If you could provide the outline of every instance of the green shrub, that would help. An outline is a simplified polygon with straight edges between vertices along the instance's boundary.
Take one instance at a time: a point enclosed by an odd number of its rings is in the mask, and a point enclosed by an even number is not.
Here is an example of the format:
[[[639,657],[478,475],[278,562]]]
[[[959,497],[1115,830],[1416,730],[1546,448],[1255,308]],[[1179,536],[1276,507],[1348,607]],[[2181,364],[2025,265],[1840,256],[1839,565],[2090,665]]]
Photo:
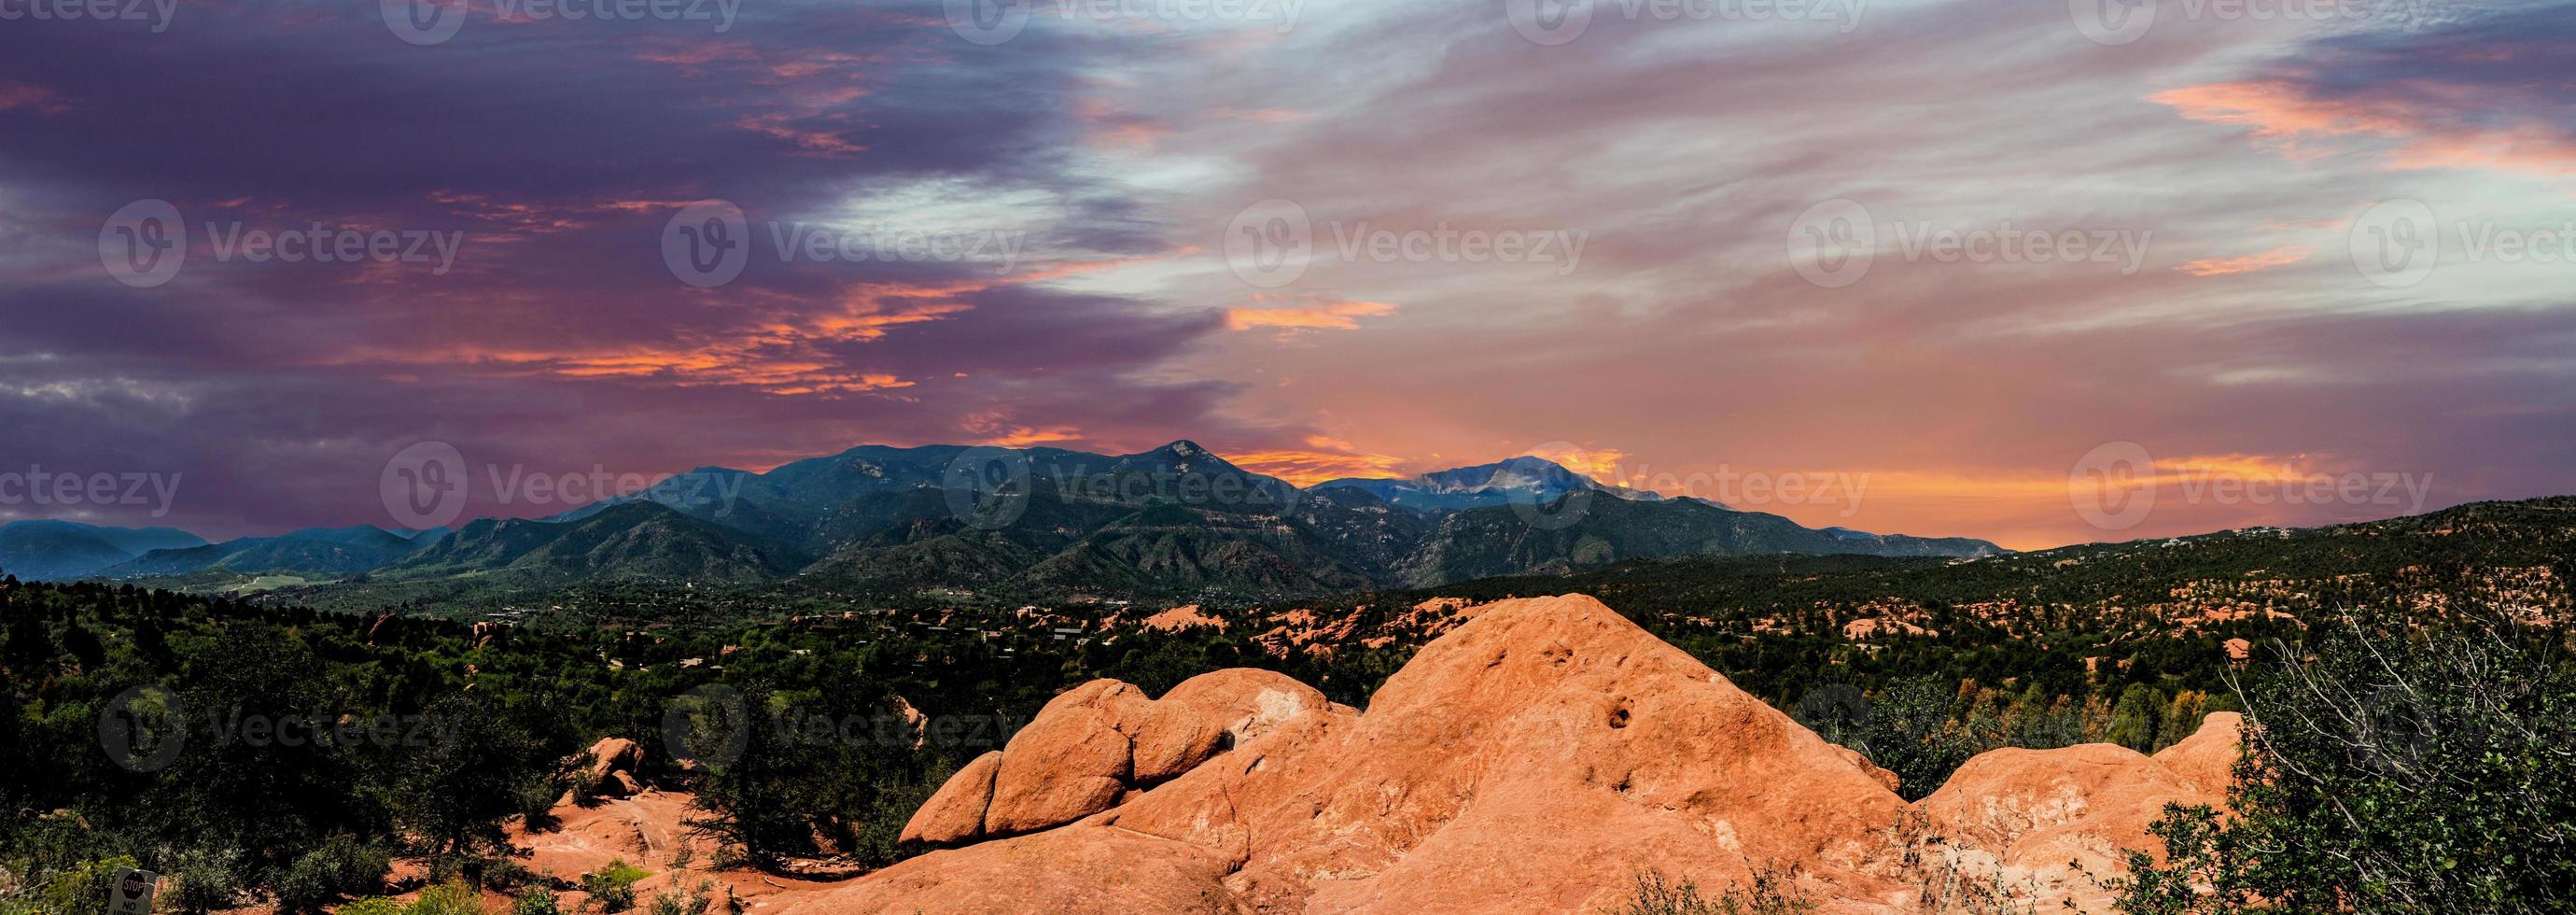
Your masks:
[[[597,871],[583,875],[581,879],[582,888],[589,897],[591,905],[602,912],[621,912],[633,908],[635,900],[634,884],[651,873],[633,866],[618,857]]]
[[[279,907],[286,912],[314,912],[339,896],[375,891],[380,888],[390,865],[389,854],[349,836],[338,836],[297,857],[279,878],[273,888]]]
[[[555,894],[540,887],[529,887],[519,892],[513,901],[512,915],[561,915],[560,901]]]
[[[2122,911],[2151,915],[2231,911],[2258,906],[2327,911],[2523,912],[2576,910],[2576,760],[2576,667],[2566,659],[2566,630],[2499,618],[2433,624],[2394,613],[2351,616],[2305,647],[2282,646],[2241,685],[2248,727],[2225,815],[2207,807],[2170,807],[2151,831],[2166,847],[2164,863],[2141,851],[2129,854],[2130,876],[2109,881]]]
[[[1755,873],[1750,887],[1738,886],[1715,898],[1703,896],[1695,883],[1685,878],[1676,884],[1659,872],[1647,870],[1636,873],[1634,896],[1624,904],[1603,911],[1603,915],[1802,915],[1816,911],[1818,903],[1794,889],[1794,877],[1768,867]]]
[[[105,899],[119,868],[138,866],[132,857],[117,856],[82,863],[53,874],[37,895],[37,908],[43,912],[62,913],[89,911],[100,908],[99,900]]]
[[[462,883],[447,883],[425,890],[403,911],[403,915],[481,915],[480,896]]]
[[[337,908],[336,915],[402,915],[404,908],[401,903],[389,897],[369,897],[351,901]]]
[[[648,910],[649,915],[706,915],[710,907],[710,900],[706,894],[709,883],[701,881],[683,893],[675,888],[656,895],[652,901]]]
[[[244,888],[235,875],[232,865],[238,856],[225,853],[200,853],[174,857],[167,866],[172,885],[167,902],[179,911],[190,915],[231,908]]]

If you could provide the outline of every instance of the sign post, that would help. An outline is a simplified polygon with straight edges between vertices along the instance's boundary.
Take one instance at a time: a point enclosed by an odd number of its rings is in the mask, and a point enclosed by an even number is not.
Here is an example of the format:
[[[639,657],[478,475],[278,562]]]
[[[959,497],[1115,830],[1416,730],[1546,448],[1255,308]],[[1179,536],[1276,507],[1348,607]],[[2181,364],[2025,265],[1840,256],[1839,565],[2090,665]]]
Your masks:
[[[120,868],[110,889],[108,910],[111,915],[150,915],[157,884],[158,875],[152,872],[131,868]]]

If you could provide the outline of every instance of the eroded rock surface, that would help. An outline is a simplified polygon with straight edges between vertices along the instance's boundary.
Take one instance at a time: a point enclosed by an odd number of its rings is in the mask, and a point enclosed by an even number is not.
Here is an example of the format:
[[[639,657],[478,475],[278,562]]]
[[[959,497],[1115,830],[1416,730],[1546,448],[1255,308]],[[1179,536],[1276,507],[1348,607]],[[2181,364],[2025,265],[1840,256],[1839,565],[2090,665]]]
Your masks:
[[[929,853],[843,886],[789,902],[790,915],[873,912],[1239,912],[1390,913],[1594,911],[1628,897],[1639,869],[1654,869],[1713,888],[1748,882],[1759,868],[1796,872],[1797,887],[1835,911],[1911,911],[1940,879],[1926,864],[2098,910],[2103,894],[2066,861],[2116,874],[2118,846],[2145,846],[2144,829],[2166,802],[2212,803],[2222,796],[2236,741],[2234,716],[2213,715],[2201,734],[2154,757],[2103,744],[2047,751],[2000,750],[1976,757],[1932,797],[1911,806],[1894,794],[1894,776],[1818,736],[1587,596],[1500,601],[1427,646],[1376,693],[1364,715],[1276,673],[1230,669],[1194,678],[1152,701],[1127,684],[1098,680],[1058,697],[1003,750],[962,769],[915,817],[906,834],[961,847]]]

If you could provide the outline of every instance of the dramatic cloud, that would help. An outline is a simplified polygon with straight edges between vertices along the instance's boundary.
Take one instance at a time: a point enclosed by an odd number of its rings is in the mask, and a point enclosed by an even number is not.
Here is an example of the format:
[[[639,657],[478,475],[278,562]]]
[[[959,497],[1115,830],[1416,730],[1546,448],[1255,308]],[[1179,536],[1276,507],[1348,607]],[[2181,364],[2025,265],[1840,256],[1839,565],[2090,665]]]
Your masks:
[[[749,3],[728,20],[563,19],[469,3],[452,37],[401,33],[375,4],[183,2],[171,20],[10,21],[0,36],[0,468],[180,474],[167,522],[215,536],[384,520],[377,474],[406,445],[441,440],[489,471],[665,473],[711,464],[760,468],[861,443],[956,442],[1140,450],[1183,436],[1290,480],[1405,474],[1547,450],[1609,479],[1865,530],[1988,536],[2014,547],[2381,516],[2473,499],[2576,490],[2576,334],[2570,24],[2553,4],[2452,4],[2422,18],[2232,19],[2218,6],[2169,5],[2134,43],[2098,44],[2060,6],[1950,0],[1684,10],[1594,2],[1571,33],[1513,22],[1510,4],[1305,3],[1238,20],[1217,9],[1024,5],[989,32],[932,1]],[[2084,510],[2092,458],[2126,442],[2148,455],[2128,479],[2159,493],[2143,520],[2109,528]],[[2283,481],[2430,479],[2420,501],[2282,499]],[[566,507],[485,497],[472,511],[533,516]],[[81,517],[146,521],[136,506],[104,506]],[[75,512],[0,504],[0,518]]]

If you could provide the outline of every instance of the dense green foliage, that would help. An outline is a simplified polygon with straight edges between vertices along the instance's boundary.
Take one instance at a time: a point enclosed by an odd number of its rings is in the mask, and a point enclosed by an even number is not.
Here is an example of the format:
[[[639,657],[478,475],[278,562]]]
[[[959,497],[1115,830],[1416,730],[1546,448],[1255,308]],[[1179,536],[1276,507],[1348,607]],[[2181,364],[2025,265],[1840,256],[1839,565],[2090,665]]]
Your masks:
[[[2496,614],[2426,626],[2393,613],[2375,613],[2346,620],[2305,645],[2285,646],[2244,683],[2249,729],[2227,816],[2206,808],[2171,809],[2154,830],[2169,852],[2167,863],[2136,852],[2120,900],[2125,911],[2147,915],[2229,911],[2261,905],[2301,911],[2560,912],[2576,910],[2576,678],[2566,629]]]
[[[2469,506],[2427,517],[2304,532],[2249,532],[1962,561],[1844,556],[1668,559],[1292,605],[1209,605],[1201,612],[1228,625],[1167,632],[1137,626],[1147,609],[1104,600],[1027,607],[960,592],[674,589],[637,581],[557,592],[540,608],[412,606],[437,613],[357,615],[90,584],[0,586],[0,913],[75,911],[123,863],[169,874],[164,898],[183,911],[214,910],[257,895],[295,912],[383,891],[390,858],[427,862],[431,880],[520,892],[532,913],[572,885],[529,885],[507,849],[513,825],[541,826],[552,801],[578,780],[580,750],[609,735],[642,745],[641,780],[698,794],[697,822],[738,862],[866,870],[918,852],[895,841],[904,819],[956,767],[1001,743],[1051,696],[1088,679],[1113,676],[1158,694],[1194,674],[1239,665],[1277,670],[1357,706],[1450,619],[1421,601],[1589,592],[1829,738],[1860,749],[1920,798],[1977,751],[2110,740],[2148,752],[2188,737],[2206,711],[2236,706],[2227,642],[2304,644],[2323,660],[2297,669],[2371,698],[2368,737],[2428,715],[2437,737],[2352,758],[2346,734],[2271,732],[2262,747],[2313,777],[2264,781],[2236,809],[2371,810],[2378,816],[2251,826],[2175,819],[2176,862],[2237,868],[2228,885],[2267,899],[2314,899],[2319,886],[2482,904],[2566,881],[2567,678],[2545,646],[2506,637],[2482,652],[2426,649],[2392,665],[2416,691],[2390,694],[2388,677],[2330,638],[2301,641],[2338,606],[2532,609],[2566,619],[2576,500]],[[2224,853],[2294,841],[2372,847],[2335,865]],[[2242,695],[2259,702],[2299,708],[2298,680],[2252,679]],[[2140,900],[2213,879],[2142,872]]]
[[[483,630],[443,619],[333,614],[91,584],[31,585],[0,579],[0,670],[8,699],[0,734],[0,910],[70,911],[43,900],[86,898],[105,861],[126,861],[179,878],[180,908],[224,908],[254,892],[295,911],[382,889],[389,856],[422,858],[437,878],[505,888],[517,880],[506,827],[543,812],[570,785],[582,749],[603,736],[629,737],[644,747],[643,779],[699,791],[703,826],[753,864],[820,856],[859,870],[916,852],[895,842],[903,821],[955,766],[1001,743],[1047,699],[1073,684],[1108,675],[1159,690],[1218,666],[1267,666],[1325,686],[1346,702],[1366,695],[1395,663],[1358,649],[1333,662],[1278,659],[1220,633],[1055,637],[1055,620],[1021,621],[1005,610],[963,615],[950,608],[753,619],[692,612],[685,600],[668,601],[676,619],[623,617],[624,607],[595,605]],[[898,698],[926,717],[918,731],[899,713]]]

